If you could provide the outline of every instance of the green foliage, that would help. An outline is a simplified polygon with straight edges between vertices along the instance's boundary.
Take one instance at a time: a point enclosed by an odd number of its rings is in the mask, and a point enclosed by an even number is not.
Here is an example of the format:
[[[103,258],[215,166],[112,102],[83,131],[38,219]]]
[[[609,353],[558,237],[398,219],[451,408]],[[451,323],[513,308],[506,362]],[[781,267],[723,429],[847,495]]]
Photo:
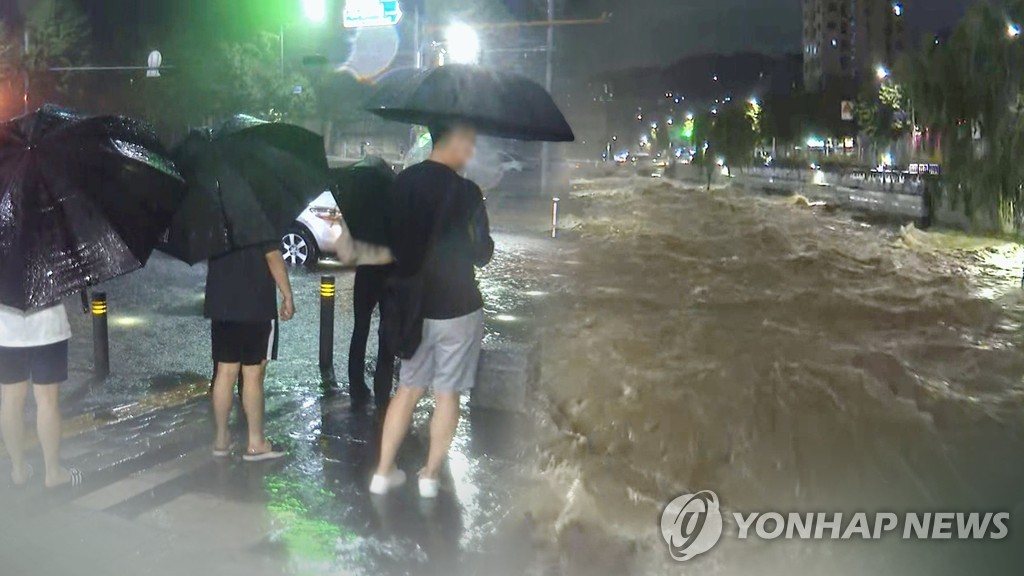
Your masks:
[[[20,64],[20,47],[9,26],[2,20],[0,20],[0,81],[7,82],[11,82],[19,74]]]
[[[302,73],[291,71],[282,76],[280,67],[279,38],[271,34],[261,34],[251,41],[224,45],[216,59],[218,79],[212,91],[212,112],[219,116],[243,113],[270,120],[278,120],[308,116],[315,112],[316,102],[315,90],[309,77]]]
[[[712,149],[724,160],[729,169],[742,167],[750,165],[753,159],[753,155],[758,139],[758,135],[748,113],[748,106],[743,102],[720,108],[718,115],[712,115],[709,123],[707,140],[710,144]]]
[[[1020,230],[1024,214],[1022,187],[1024,183],[1024,121],[1021,105],[1024,88],[1024,39],[1007,35],[1007,20],[1018,22],[1024,17],[1024,0],[1007,0],[1002,7],[983,2],[972,7],[947,42],[926,47],[903,62],[898,73],[921,123],[940,133],[943,154],[944,192],[951,195],[954,205],[961,206],[968,215],[981,215],[998,222],[1004,229]]]
[[[48,3],[43,3],[36,9],[31,11],[28,16],[29,48],[26,60],[27,67],[33,71],[44,71],[50,68],[85,65],[89,58],[91,29],[86,15],[75,1],[69,0],[55,0]]]
[[[866,84],[855,104],[855,117],[860,133],[876,150],[892,143],[911,129],[910,123],[909,108],[904,92],[904,88],[899,84],[885,79],[880,85]]]

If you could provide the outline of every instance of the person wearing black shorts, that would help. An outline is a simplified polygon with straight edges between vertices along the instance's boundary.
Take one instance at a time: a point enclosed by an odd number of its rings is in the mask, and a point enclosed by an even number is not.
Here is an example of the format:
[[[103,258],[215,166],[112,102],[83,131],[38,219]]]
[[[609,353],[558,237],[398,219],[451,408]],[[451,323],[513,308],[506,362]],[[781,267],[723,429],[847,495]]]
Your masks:
[[[81,472],[61,466],[59,454],[61,435],[61,421],[59,401],[59,385],[68,379],[68,341],[71,336],[67,315],[63,305],[27,312],[0,305],[0,429],[12,463],[11,480],[15,486],[25,486],[34,472],[24,459],[24,410],[29,389],[32,388],[37,410],[36,426],[45,464],[45,484],[49,489],[67,485],[77,486],[81,481]]]
[[[264,382],[267,363],[277,357],[278,337],[278,320],[287,321],[294,316],[294,304],[286,266],[276,244],[245,248],[210,260],[206,286],[205,316],[211,320],[212,357],[215,365],[212,399],[217,433],[213,445],[213,456],[224,457],[231,455],[232,446],[228,422],[234,402],[235,386],[241,374],[243,385],[241,395],[248,426],[247,448],[243,460],[254,462],[279,458],[286,455],[271,445],[264,433]],[[278,311],[277,290],[282,294],[282,303]]]

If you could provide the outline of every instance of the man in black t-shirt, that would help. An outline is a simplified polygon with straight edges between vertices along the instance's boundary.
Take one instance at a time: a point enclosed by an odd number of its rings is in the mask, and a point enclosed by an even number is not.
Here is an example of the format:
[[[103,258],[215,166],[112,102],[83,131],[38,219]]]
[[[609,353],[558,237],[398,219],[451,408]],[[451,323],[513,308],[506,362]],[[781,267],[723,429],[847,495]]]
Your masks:
[[[277,320],[289,321],[295,313],[290,283],[284,261],[277,245],[267,245],[241,249],[209,260],[204,314],[211,322],[212,353],[215,366],[212,400],[216,424],[216,436],[213,447],[213,456],[228,457],[232,450],[228,421],[234,400],[234,388],[240,374],[243,382],[242,401],[248,425],[248,445],[242,459],[253,462],[275,459],[286,455],[269,444],[264,433],[264,378],[268,361],[277,358]],[[281,292],[283,300],[278,312],[276,290]]]
[[[401,364],[399,387],[387,411],[382,437],[381,460],[370,487],[372,494],[383,494],[405,482],[405,473],[395,467],[395,455],[412,421],[413,411],[426,390],[432,387],[435,397],[427,464],[419,473],[419,491],[422,498],[435,498],[439,492],[438,480],[460,417],[460,396],[474,387],[483,336],[483,302],[474,271],[490,262],[494,248],[482,192],[478,186],[458,174],[470,160],[475,148],[476,132],[470,125],[431,127],[434,147],[429,160],[408,169],[397,177],[391,196],[392,251],[396,259],[397,274],[407,277],[422,274],[422,340],[414,356]]]

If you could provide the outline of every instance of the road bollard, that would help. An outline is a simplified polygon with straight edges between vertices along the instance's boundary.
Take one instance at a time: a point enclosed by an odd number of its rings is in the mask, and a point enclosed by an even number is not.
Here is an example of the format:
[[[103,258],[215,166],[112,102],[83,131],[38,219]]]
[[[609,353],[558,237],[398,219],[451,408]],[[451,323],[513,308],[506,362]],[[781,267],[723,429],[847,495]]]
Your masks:
[[[558,214],[560,198],[556,197],[552,199],[552,227],[551,238],[557,238],[558,224]]]
[[[109,351],[108,315],[107,296],[101,291],[93,294],[91,301],[91,310],[93,321],[94,367],[94,374],[96,378],[103,379],[110,375]]]
[[[322,276],[320,286],[321,307],[320,324],[320,349],[319,364],[325,385],[332,385],[336,383],[333,360],[334,344],[334,330],[336,283],[336,279],[332,276]]]

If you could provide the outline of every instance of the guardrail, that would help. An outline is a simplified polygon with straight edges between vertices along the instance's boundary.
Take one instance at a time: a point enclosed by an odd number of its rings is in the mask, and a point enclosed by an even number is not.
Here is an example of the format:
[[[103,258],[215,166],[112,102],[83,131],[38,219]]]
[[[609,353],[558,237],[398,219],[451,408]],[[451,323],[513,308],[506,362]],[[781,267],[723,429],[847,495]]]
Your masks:
[[[870,170],[827,171],[821,170],[768,167],[753,167],[742,170],[742,176],[769,181],[789,182],[810,185],[843,187],[874,192],[882,192],[920,196],[924,196],[927,180],[935,176],[897,172],[882,172]]]

